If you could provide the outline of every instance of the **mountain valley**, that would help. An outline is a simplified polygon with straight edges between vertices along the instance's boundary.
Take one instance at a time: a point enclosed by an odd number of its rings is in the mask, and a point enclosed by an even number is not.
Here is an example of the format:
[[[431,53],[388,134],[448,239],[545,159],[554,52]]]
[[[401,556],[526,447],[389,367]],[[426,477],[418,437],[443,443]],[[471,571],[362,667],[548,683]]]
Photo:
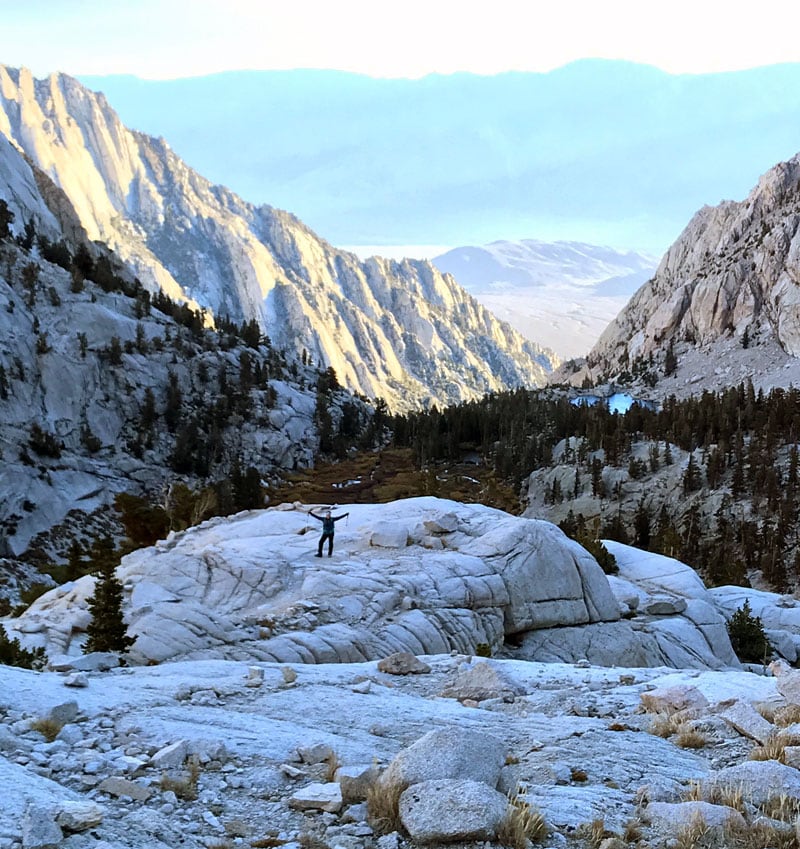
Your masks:
[[[0,779],[7,791],[0,809],[0,849],[235,849],[412,849],[434,845],[520,849],[797,849],[800,844],[800,452],[800,156],[771,168],[744,201],[700,209],[662,259],[577,242],[508,241],[454,249],[432,261],[365,259],[332,247],[291,213],[251,203],[194,172],[165,141],[125,127],[106,100],[62,73],[36,81],[29,72],[0,66],[0,688]],[[331,533],[318,511],[330,507],[338,520],[325,558],[318,532]],[[305,147],[286,166],[302,185],[320,176],[302,167]],[[509,174],[519,196],[528,194],[523,176]],[[625,393],[618,412],[607,402]]]

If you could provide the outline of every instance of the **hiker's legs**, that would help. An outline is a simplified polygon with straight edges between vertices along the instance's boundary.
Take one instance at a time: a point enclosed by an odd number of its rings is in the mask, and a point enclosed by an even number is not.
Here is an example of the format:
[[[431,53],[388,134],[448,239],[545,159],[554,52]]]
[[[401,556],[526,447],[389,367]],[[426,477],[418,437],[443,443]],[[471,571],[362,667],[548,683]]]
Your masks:
[[[334,535],[330,533],[328,540],[328,557],[332,556],[334,539]]]
[[[322,557],[322,550],[324,542],[326,538],[326,534],[323,533],[319,540],[318,547],[317,555],[315,556]]]

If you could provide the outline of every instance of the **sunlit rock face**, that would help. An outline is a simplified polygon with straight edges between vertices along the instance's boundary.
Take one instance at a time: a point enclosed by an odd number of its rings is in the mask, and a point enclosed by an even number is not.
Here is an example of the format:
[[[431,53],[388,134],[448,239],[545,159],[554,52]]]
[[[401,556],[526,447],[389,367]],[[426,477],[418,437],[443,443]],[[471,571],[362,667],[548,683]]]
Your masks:
[[[790,358],[800,356],[800,172],[800,155],[768,171],[743,202],[726,201],[715,207],[705,207],[696,214],[662,260],[654,277],[636,293],[624,310],[607,329],[588,357],[588,363],[595,373],[613,374],[637,359],[662,354],[671,342],[687,343],[699,349],[729,338],[734,344],[776,342]]]
[[[406,409],[425,403],[453,402],[508,387],[541,385],[558,359],[495,318],[452,280],[424,261],[371,259],[361,263],[354,254],[334,249],[287,212],[247,203],[226,188],[210,184],[174,154],[166,142],[126,128],[104,98],[63,74],[36,81],[28,71],[0,67],[0,131],[66,194],[89,238],[107,242],[149,288],[159,287],[173,298],[189,300],[237,321],[256,319],[277,346],[308,352],[315,362],[333,366],[343,384],[370,397],[385,397],[393,408]]]

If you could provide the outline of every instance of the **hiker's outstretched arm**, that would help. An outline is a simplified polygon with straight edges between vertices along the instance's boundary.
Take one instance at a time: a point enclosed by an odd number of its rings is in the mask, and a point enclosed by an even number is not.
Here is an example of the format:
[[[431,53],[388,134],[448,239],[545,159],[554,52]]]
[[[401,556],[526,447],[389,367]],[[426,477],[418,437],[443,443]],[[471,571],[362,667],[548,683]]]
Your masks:
[[[322,519],[323,518],[314,513],[315,512],[311,509],[308,511],[310,515],[316,519],[321,521]]]

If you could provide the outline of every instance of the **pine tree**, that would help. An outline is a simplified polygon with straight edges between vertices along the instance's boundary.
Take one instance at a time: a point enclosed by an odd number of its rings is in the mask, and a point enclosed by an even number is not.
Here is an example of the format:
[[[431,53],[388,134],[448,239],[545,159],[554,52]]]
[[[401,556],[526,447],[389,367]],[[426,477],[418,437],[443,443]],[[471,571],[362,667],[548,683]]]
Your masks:
[[[17,638],[9,638],[3,625],[0,623],[0,664],[31,669],[42,669],[46,662],[44,648],[38,648],[31,650],[24,649]]]
[[[694,459],[693,453],[690,453],[688,463],[682,479],[683,494],[686,495],[701,488],[701,473]]]
[[[94,595],[86,601],[92,618],[87,628],[87,640],[83,648],[83,653],[98,652],[126,652],[135,640],[128,636],[122,613],[122,599],[123,587],[115,575],[115,567],[107,563],[97,575],[97,580]]]
[[[765,661],[771,652],[771,646],[765,634],[761,618],[753,615],[750,607],[749,600],[746,599],[742,607],[736,610],[727,624],[727,628],[733,649],[740,661],[757,663]]]
[[[6,201],[0,198],[0,240],[5,240],[11,238],[11,231],[10,226],[14,219],[14,213],[9,209]]]

